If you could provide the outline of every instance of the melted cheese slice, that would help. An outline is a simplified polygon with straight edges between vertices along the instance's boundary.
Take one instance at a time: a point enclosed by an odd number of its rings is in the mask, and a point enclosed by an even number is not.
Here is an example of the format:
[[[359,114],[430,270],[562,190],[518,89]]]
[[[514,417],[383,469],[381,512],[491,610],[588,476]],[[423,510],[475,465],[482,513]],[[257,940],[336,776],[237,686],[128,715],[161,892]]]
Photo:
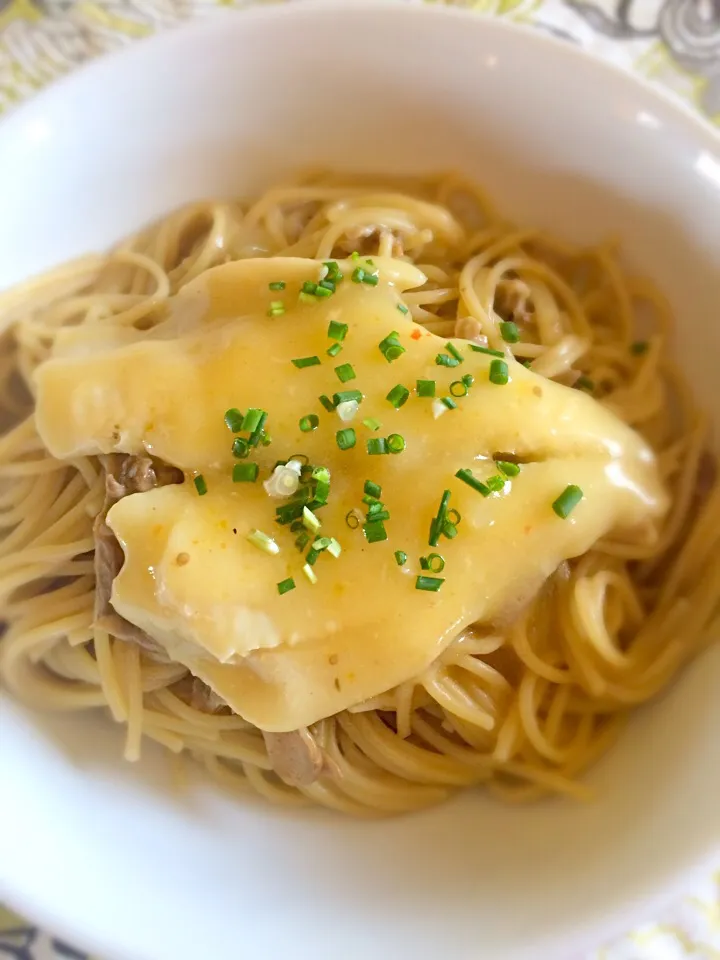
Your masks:
[[[503,618],[529,598],[562,560],[581,555],[607,532],[645,525],[667,506],[651,451],[633,431],[588,396],[548,381],[509,359],[510,383],[501,387],[488,382],[490,357],[470,351],[464,341],[453,341],[465,359],[460,368],[444,368],[434,361],[446,343],[398,312],[399,293],[424,281],[422,274],[404,262],[376,259],[381,279],[376,288],[345,281],[333,297],[314,305],[297,304],[301,281],[319,277],[315,260],[245,260],[210,270],[175,297],[169,315],[154,331],[87,340],[72,331],[37,373],[37,424],[45,445],[56,456],[147,451],[188,472],[203,472],[210,492],[199,498],[191,482],[127,497],[113,506],[107,517],[125,552],[125,564],[114,585],[112,601],[119,613],[152,635],[245,719],[268,731],[290,731],[369,698],[421,672],[467,623]],[[332,472],[330,503],[319,511],[323,533],[338,538],[343,548],[339,559],[323,553],[316,563],[317,585],[306,581],[293,534],[273,521],[275,505],[260,484],[232,484],[231,436],[222,420],[227,407],[267,409],[273,444],[256,452],[263,480],[277,461],[300,451]],[[429,552],[428,530],[444,489],[452,490],[451,506],[462,514],[458,537],[435,548],[446,560],[443,589],[432,594],[415,589],[420,556]],[[431,401],[414,395],[397,411],[384,397],[398,382],[412,389],[417,378],[436,380],[439,396],[463,373],[472,373],[476,383],[455,409],[435,420]],[[371,544],[344,523],[348,509],[361,506],[365,478],[382,485],[389,540]],[[344,452],[337,447],[334,432],[348,426],[322,408],[317,397],[352,387],[366,395],[355,421],[357,446]],[[502,452],[528,461],[503,490],[486,499],[453,476],[459,468],[471,467],[480,480],[496,473],[491,457]],[[368,456],[366,439],[395,432],[404,435],[407,449],[400,455]],[[550,504],[571,483],[581,486],[585,496],[567,520],[558,519]],[[245,539],[253,527],[274,536],[282,549],[278,556],[265,555]],[[349,324],[340,356],[327,358],[329,320]],[[386,362],[377,344],[394,329],[407,351],[394,363]],[[298,430],[300,416],[318,414],[321,426],[309,435]],[[357,377],[343,386],[333,370],[341,363],[352,363]],[[284,299],[288,311],[281,317],[266,317],[269,299]],[[318,354],[320,365],[298,370],[290,360]],[[280,597],[276,583],[292,575],[298,588]],[[282,294],[268,292],[268,283],[281,278],[288,284]],[[382,421],[376,435],[361,424],[369,416]],[[409,563],[398,568],[393,551],[406,551]],[[348,279],[354,263],[341,267]]]

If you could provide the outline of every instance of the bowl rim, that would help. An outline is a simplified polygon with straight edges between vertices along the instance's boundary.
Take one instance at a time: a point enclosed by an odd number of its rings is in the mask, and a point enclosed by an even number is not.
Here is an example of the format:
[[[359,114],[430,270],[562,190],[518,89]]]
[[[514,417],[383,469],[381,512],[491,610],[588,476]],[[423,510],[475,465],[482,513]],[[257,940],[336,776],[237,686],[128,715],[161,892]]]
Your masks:
[[[384,0],[303,0],[303,2],[257,3],[243,9],[217,11],[203,19],[192,19],[85,62],[16,107],[0,122],[0,151],[4,138],[72,95],[73,90],[102,79],[103,71],[130,73],[135,63],[144,64],[162,51],[180,50],[202,38],[210,39],[231,21],[235,21],[234,30],[242,31],[241,23],[260,22],[274,23],[277,18],[301,20],[331,13],[337,17],[361,12],[378,17],[396,16],[432,18],[473,22],[473,29],[486,34],[524,36],[522,43],[544,46],[565,62],[565,69],[579,69],[597,77],[598,81],[611,77],[635,99],[639,89],[689,138],[717,156],[720,165],[720,130],[691,105],[661,86],[585,48],[544,32],[533,25],[480,15],[477,11],[467,8],[421,4],[411,0],[398,0],[391,4]],[[643,895],[629,903],[619,903],[600,921],[593,918],[580,922],[575,929],[575,950],[580,942],[589,950],[620,935],[632,925],[650,917],[684,892],[694,879],[707,873],[717,866],[720,849],[720,841],[705,856],[688,864],[671,877],[647,882]],[[59,932],[70,941],[88,942],[82,931],[69,924],[52,908],[30,895],[14,894],[7,883],[1,894],[8,904],[23,915],[37,918],[40,925]],[[90,949],[107,958],[118,957],[110,943],[89,942]]]

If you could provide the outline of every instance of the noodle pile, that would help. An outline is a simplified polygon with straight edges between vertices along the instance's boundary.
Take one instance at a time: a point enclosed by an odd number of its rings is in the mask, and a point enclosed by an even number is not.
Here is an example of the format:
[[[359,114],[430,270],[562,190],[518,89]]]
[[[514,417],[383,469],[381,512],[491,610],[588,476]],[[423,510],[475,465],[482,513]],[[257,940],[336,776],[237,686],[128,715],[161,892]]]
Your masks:
[[[577,250],[532,229],[520,229],[504,221],[474,187],[453,177],[393,184],[324,177],[270,190],[255,203],[195,203],[132,238],[108,255],[79,260],[1,296],[3,348],[0,370],[4,433],[0,441],[0,597],[6,629],[0,644],[0,677],[11,691],[37,708],[68,711],[102,707],[127,728],[125,758],[138,759],[143,737],[198,760],[224,784],[250,786],[267,798],[281,803],[314,802],[355,815],[398,813],[440,802],[456,789],[481,783],[507,801],[530,800],[549,792],[583,798],[589,790],[578,778],[614,741],[631,709],[660,693],[720,629],[720,488],[715,481],[713,461],[705,451],[707,425],[667,353],[672,320],[662,296],[647,281],[621,273],[614,244]],[[313,725],[308,731],[327,757],[325,775],[308,786],[290,788],[273,772],[261,732],[203,693],[182,665],[156,661],[133,643],[118,640],[94,625],[93,520],[103,505],[105,476],[97,457],[61,463],[47,454],[35,430],[31,399],[33,370],[51,354],[55,334],[62,326],[152,326],[159,307],[185,284],[212,266],[239,258],[281,256],[341,258],[356,250],[365,255],[398,256],[414,263],[429,277],[426,286],[403,295],[414,319],[441,336],[460,336],[503,349],[499,323],[512,318],[522,333],[512,352],[537,373],[590,393],[643,435],[657,452],[661,475],[671,495],[672,508],[648,541],[603,540],[579,559],[562,564],[521,616],[502,630],[475,625],[462,633],[424,673],[373,699]]]

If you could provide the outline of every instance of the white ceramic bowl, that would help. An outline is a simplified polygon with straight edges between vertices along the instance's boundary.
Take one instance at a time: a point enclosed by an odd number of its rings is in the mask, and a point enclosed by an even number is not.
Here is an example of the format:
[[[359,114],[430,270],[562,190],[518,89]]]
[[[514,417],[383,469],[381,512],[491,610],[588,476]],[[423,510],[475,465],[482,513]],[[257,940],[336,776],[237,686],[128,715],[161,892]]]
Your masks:
[[[678,312],[680,359],[692,368],[702,402],[720,420],[716,367],[720,357],[720,142],[709,128],[642,85],[552,40],[455,11],[365,3],[261,8],[166,35],[101,61],[42,94],[0,126],[0,287],[88,249],[102,248],[154,217],[192,198],[248,192],[308,163],[353,170],[414,171],[456,168],[484,182],[510,215],[580,241],[619,233],[632,263],[661,283]],[[556,960],[598,944],[690,883],[692,870],[720,854],[720,645],[694,665],[662,701],[639,712],[623,740],[590,776],[601,798],[591,806],[556,800],[516,810],[470,792],[441,809],[380,823],[354,822],[318,809],[295,814],[221,795],[199,780],[181,797],[171,792],[166,764],[152,749],[136,768],[122,763],[119,731],[97,715],[39,718],[4,700],[0,720],[0,881],[10,902],[109,960],[273,959]]]

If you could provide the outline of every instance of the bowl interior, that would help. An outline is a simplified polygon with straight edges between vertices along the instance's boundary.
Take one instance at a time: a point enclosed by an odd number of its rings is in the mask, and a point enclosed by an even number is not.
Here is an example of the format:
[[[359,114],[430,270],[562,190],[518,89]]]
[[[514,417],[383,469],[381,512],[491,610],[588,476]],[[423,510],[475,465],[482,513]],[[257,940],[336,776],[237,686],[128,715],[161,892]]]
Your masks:
[[[11,117],[1,128],[0,288],[77,254],[103,247],[190,198],[247,194],[305,166],[392,173],[457,169],[484,184],[508,216],[578,242],[620,235],[629,265],[658,281],[676,310],[678,360],[690,371],[703,406],[720,423],[714,368],[720,358],[720,145],[710,130],[645,87],[550,40],[457,12],[367,3],[331,7],[312,3],[216,19],[113,56],[59,84]],[[290,813],[220,794],[192,778],[186,792],[174,793],[165,759],[151,749],[136,768],[122,764],[119,732],[98,716],[40,718],[2,700],[1,768],[13,771],[0,792],[0,877],[11,900],[110,957],[184,960],[202,951],[207,956],[357,957],[558,958],[597,942],[637,916],[720,845],[720,771],[713,732],[720,728],[720,647],[690,668],[662,701],[639,711],[616,750],[590,775],[600,799],[587,807],[554,800],[515,810],[470,793],[440,809],[384,823],[352,822],[322,811]]]

